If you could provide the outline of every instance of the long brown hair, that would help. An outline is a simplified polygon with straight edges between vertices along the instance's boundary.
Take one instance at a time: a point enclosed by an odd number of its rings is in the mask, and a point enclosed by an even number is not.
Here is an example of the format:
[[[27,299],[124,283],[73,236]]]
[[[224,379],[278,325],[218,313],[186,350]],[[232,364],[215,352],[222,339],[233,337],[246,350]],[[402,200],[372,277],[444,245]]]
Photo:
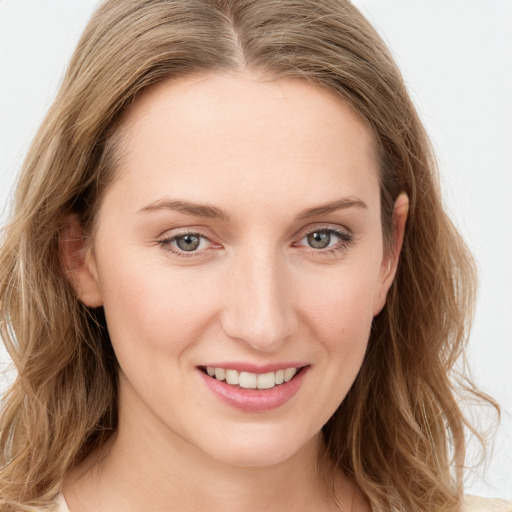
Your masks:
[[[382,226],[389,250],[394,200],[402,190],[409,195],[410,210],[398,272],[385,307],[375,319],[363,367],[347,397],[323,429],[327,453],[341,471],[353,478],[370,500],[374,510],[440,511],[457,510],[461,501],[465,427],[471,428],[458,407],[453,367],[465,346],[474,302],[475,280],[473,260],[442,207],[435,161],[427,137],[397,67],[380,37],[356,8],[346,0],[109,0],[102,4],[89,22],[74,54],[60,90],[28,153],[16,192],[11,221],[5,228],[0,256],[0,332],[19,374],[5,398],[0,425],[0,512],[44,507],[56,496],[67,472],[106,444],[117,428],[117,363],[111,347],[101,308],[89,309],[78,300],[59,262],[59,239],[64,214],[74,212],[80,217],[85,233],[90,233],[104,192],[115,178],[119,119],[137,97],[156,83],[193,72],[258,70],[273,78],[294,77],[328,89],[351,106],[372,131],[380,158]]]

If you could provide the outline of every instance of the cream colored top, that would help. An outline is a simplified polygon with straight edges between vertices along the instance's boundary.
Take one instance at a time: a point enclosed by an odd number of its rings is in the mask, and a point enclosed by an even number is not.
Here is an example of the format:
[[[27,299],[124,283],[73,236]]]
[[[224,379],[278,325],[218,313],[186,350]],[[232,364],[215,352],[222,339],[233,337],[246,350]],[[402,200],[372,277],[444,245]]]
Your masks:
[[[476,496],[466,496],[464,503],[464,512],[512,512],[512,503],[499,499],[492,499],[484,498]]]
[[[474,496],[466,496],[464,503],[464,512],[512,512],[512,503],[498,499],[491,499]],[[54,508],[52,512],[70,512],[70,511],[62,495],[60,495],[56,503],[56,508]]]

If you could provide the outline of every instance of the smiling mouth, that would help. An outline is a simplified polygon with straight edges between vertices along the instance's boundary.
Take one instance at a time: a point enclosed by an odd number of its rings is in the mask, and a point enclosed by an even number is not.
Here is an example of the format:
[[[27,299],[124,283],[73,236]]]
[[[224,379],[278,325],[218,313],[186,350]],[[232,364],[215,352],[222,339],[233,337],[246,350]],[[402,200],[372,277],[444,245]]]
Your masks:
[[[301,371],[303,367],[292,367],[271,372],[260,374],[243,371],[208,366],[199,368],[210,377],[219,381],[224,381],[233,387],[247,389],[258,389],[262,390],[274,388],[290,381]]]

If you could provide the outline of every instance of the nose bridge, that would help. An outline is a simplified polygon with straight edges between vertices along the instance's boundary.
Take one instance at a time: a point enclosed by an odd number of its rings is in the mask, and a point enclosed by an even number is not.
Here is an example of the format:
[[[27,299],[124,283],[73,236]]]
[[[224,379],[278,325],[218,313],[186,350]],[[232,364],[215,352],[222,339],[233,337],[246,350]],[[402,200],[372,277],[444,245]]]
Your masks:
[[[236,261],[231,268],[231,284],[228,301],[225,305],[223,322],[225,331],[230,337],[239,339],[250,345],[257,350],[270,351],[275,349],[290,336],[294,333],[297,327],[289,280],[284,257],[270,247],[262,248],[250,247],[236,257]]]

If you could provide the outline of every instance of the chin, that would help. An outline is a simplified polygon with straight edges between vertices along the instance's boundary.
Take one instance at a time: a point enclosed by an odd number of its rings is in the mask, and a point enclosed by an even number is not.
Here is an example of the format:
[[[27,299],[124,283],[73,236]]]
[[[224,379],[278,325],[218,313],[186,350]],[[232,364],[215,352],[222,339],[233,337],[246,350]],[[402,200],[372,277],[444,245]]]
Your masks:
[[[239,435],[228,435],[223,441],[204,449],[212,458],[225,464],[242,468],[260,468],[278,465],[294,457],[316,457],[318,450],[318,445],[320,437],[320,433],[310,438],[305,438],[298,435],[294,436],[281,427],[277,433],[271,429],[267,430],[263,425],[255,431],[239,432]]]

